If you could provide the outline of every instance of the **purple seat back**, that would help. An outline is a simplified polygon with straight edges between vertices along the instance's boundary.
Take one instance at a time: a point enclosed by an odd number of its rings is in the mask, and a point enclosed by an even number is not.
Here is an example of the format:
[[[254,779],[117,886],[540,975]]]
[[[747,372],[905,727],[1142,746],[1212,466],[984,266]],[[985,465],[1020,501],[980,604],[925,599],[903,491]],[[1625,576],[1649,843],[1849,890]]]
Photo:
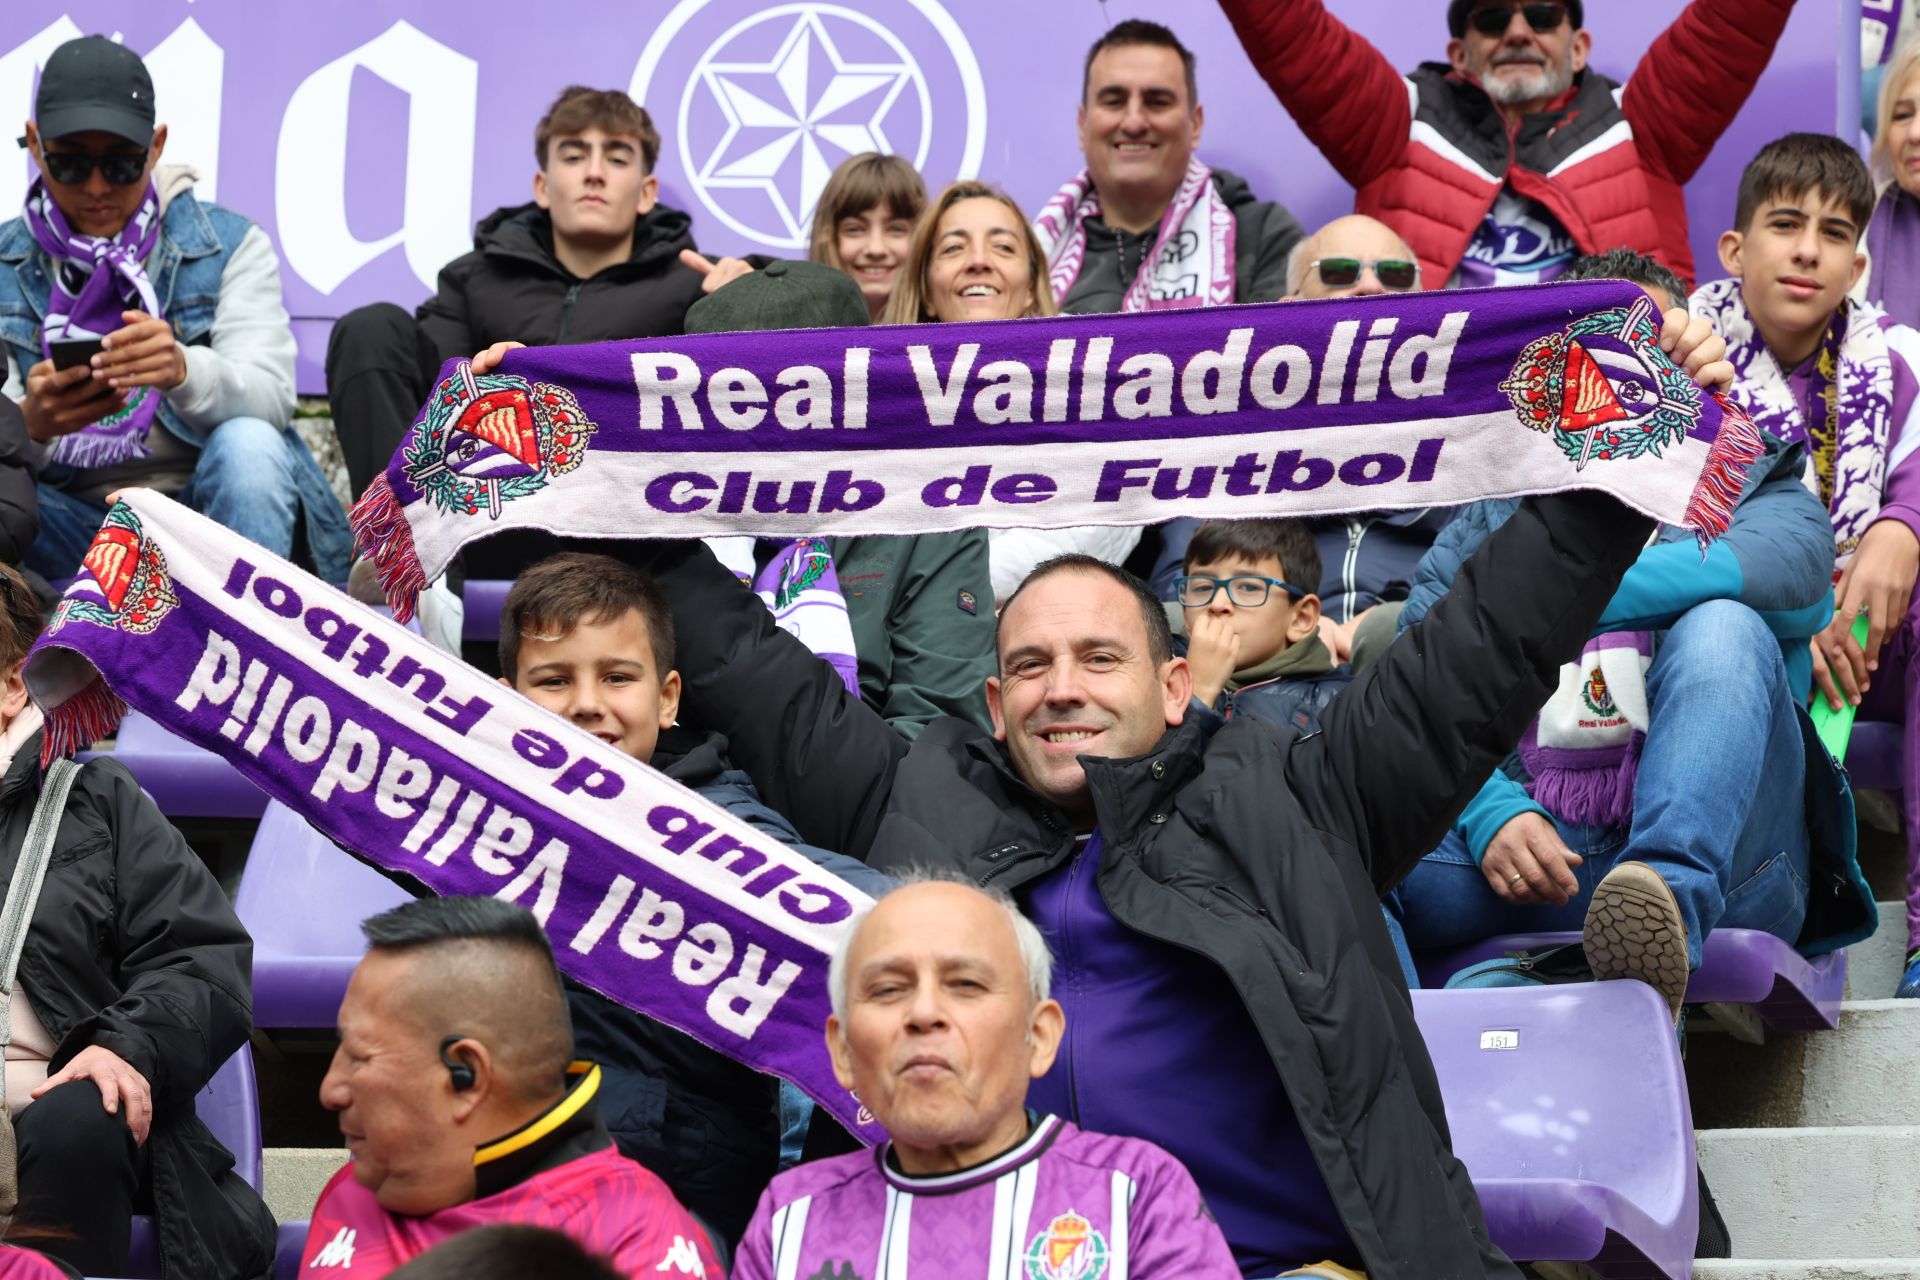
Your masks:
[[[206,1087],[195,1097],[195,1111],[217,1140],[234,1155],[234,1172],[257,1191],[262,1187],[263,1154],[257,1083],[250,1046],[243,1045],[218,1068]],[[151,1218],[140,1214],[132,1220],[127,1280],[151,1280],[160,1276],[157,1235]]]
[[[129,712],[120,724],[113,751],[81,753],[82,761],[97,755],[109,756],[125,766],[168,817],[258,818],[268,798],[222,757],[182,740],[139,712]]]
[[[410,899],[404,889],[343,851],[278,801],[269,804],[258,828],[236,898],[235,909],[255,941],[253,989],[255,1024],[265,1027],[332,1027],[349,977],[365,949],[360,920]]]
[[[1782,1029],[1818,1030],[1836,1028],[1847,968],[1844,950],[1809,960],[1780,939],[1761,931],[1723,928],[1708,935],[1701,968],[1692,975],[1685,1000],[1691,1004],[1722,1003],[1750,1005],[1767,1026]],[[1468,966],[1512,952],[1581,942],[1577,932],[1499,935],[1458,950],[1417,954],[1416,961],[1424,986],[1440,989],[1451,975]]]
[[[296,1280],[300,1272],[300,1263],[309,1226],[307,1221],[280,1223],[277,1229],[275,1258],[273,1272],[274,1280]]]
[[[507,594],[512,585],[510,580],[468,580],[463,587],[464,614],[462,628],[463,641],[471,642],[496,642],[499,637],[500,614]]]
[[[1492,1239],[1517,1261],[1581,1261],[1607,1277],[1684,1277],[1690,1273],[1698,1222],[1695,1152],[1688,1095],[1673,1023],[1661,998],[1643,983],[1612,982],[1518,989],[1413,992],[1415,1013],[1438,1073],[1455,1151],[1480,1194]]]
[[[1856,720],[1849,739],[1844,763],[1854,787],[1891,792],[1903,791],[1903,726],[1894,723],[1861,721]]]

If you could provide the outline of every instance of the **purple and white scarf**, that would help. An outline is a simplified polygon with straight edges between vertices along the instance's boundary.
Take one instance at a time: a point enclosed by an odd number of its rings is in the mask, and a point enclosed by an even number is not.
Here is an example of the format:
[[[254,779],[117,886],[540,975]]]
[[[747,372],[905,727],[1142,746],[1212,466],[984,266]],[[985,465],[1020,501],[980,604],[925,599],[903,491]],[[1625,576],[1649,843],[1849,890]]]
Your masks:
[[[43,352],[51,357],[54,341],[101,338],[124,327],[123,311],[138,310],[158,318],[161,309],[143,265],[157,242],[161,222],[158,192],[150,181],[139,208],[119,233],[110,238],[81,235],[72,230],[41,179],[36,176],[26,195],[24,217],[38,247],[52,259],[51,288],[42,330]],[[133,389],[121,410],[55,441],[49,453],[53,461],[82,468],[105,467],[148,454],[146,440],[158,409],[159,394],[152,386]]]
[[[767,604],[779,628],[793,635],[834,669],[853,696],[860,697],[858,664],[848,607],[839,584],[830,546],[824,538],[802,538],[780,549],[763,568],[756,569],[756,538],[739,537],[705,539],[718,560]]]
[[[1630,820],[1637,763],[1649,722],[1645,677],[1652,659],[1652,634],[1645,632],[1612,632],[1593,637],[1586,644],[1579,662],[1563,664],[1557,688],[1523,738],[1519,754],[1533,779],[1531,795],[1559,819],[1589,825],[1624,826]]]
[[[1236,223],[1212,180],[1212,170],[1191,157],[1181,185],[1163,216],[1157,238],[1125,292],[1121,309],[1128,312],[1234,303]],[[1049,264],[1049,281],[1057,303],[1065,298],[1083,269],[1087,240],[1086,219],[1102,214],[1101,201],[1087,170],[1083,170],[1048,201],[1033,224]]]
[[[161,495],[141,488],[114,506],[25,669],[30,692],[47,717],[46,758],[73,753],[111,732],[128,705],[225,759],[342,846],[441,895],[490,895],[527,905],[547,928],[561,970],[603,994],[671,1025],[751,1067],[790,1079],[867,1141],[885,1135],[834,1077],[821,1033],[829,1009],[828,958],[838,937],[870,899],[861,891],[687,789],[237,534]]]
[[[516,527],[594,537],[822,537],[913,534],[964,528],[1138,526],[1181,516],[1236,518],[1443,506],[1578,487],[1602,489],[1664,522],[1710,537],[1725,527],[1760,441],[1743,414],[1706,395],[1658,349],[1659,323],[1643,291],[1618,281],[1007,321],[713,334],[513,351],[489,374],[450,360],[416,424],[354,512],[356,532],[400,618],[467,541]]]
[[[1878,200],[1866,233],[1866,244],[1871,263],[1867,287],[1870,300],[1897,323],[1920,329],[1920,199],[1905,191],[1897,182],[1888,184]]]
[[[1702,285],[1690,298],[1691,313],[1709,319],[1727,343],[1727,357],[1737,372],[1730,394],[1761,431],[1789,443],[1806,443],[1809,457],[1805,484],[1828,507],[1835,534],[1836,573],[1847,565],[1880,508],[1891,431],[1893,376],[1889,352],[1875,307],[1845,302],[1831,321],[1814,358],[1812,395],[1803,407],[1787,375],[1760,336],[1742,300],[1737,278]]]

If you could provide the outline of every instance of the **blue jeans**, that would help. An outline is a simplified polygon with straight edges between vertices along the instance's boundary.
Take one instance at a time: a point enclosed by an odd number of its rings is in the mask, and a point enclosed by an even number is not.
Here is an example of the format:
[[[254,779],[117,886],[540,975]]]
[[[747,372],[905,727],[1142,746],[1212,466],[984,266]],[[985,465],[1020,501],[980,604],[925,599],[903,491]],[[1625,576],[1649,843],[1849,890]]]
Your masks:
[[[310,551],[323,577],[334,576],[331,561],[345,556],[350,533],[336,501],[302,503],[303,481],[318,479],[317,469],[296,435],[258,419],[241,417],[223,422],[210,433],[189,480],[177,500],[283,558],[293,551],[295,522],[306,509]],[[37,488],[41,530],[24,561],[51,581],[73,577],[106,512],[106,507],[42,482]]]
[[[1761,930],[1793,943],[1806,914],[1809,845],[1804,808],[1805,757],[1779,642],[1751,609],[1730,601],[1710,601],[1689,611],[1663,636],[1648,674],[1649,725],[1637,773],[1632,820],[1627,829],[1555,822],[1562,840],[1585,861],[1574,869],[1580,892],[1564,907],[1510,903],[1494,892],[1458,833],[1451,833],[1382,903],[1413,949],[1458,947],[1498,934],[1580,929],[1593,888],[1619,861],[1640,861],[1659,871],[1673,891],[1688,929],[1689,963],[1698,969],[1706,936],[1719,925]]]

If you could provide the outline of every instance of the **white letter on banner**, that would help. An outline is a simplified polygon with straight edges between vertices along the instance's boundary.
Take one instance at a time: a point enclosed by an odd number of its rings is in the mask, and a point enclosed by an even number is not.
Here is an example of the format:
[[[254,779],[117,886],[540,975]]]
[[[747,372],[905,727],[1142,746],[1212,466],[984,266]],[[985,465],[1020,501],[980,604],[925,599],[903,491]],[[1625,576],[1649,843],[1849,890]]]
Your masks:
[[[733,940],[727,930],[719,924],[710,922],[693,925],[675,949],[671,969],[676,979],[688,985],[705,986],[715,982],[731,964],[734,952]]]
[[[1435,336],[1410,336],[1393,355],[1389,371],[1389,381],[1393,394],[1403,399],[1443,395],[1455,348],[1470,315],[1466,310],[1446,313]],[[1417,378],[1414,372],[1416,361],[1424,362],[1424,368]]]
[[[655,941],[670,941],[681,933],[684,923],[684,911],[677,903],[664,899],[650,889],[644,891],[618,935],[619,947],[627,954],[641,960],[650,960],[659,956],[662,950]]]
[[[551,838],[525,865],[518,876],[497,892],[496,897],[509,902],[516,901],[537,879],[539,887],[536,899],[530,910],[544,929],[557,900],[570,847],[557,838]]]
[[[390,751],[380,776],[375,796],[376,807],[386,816],[398,819],[411,818],[415,812],[415,806],[409,802],[425,795],[433,780],[433,774],[425,761],[396,747]]]
[[[678,411],[681,428],[685,430],[701,430],[704,426],[692,394],[699,384],[700,370],[690,358],[672,353],[635,353],[630,357],[638,398],[638,424],[640,430],[660,430],[664,428],[664,402],[671,401]]]
[[[237,646],[216,632],[209,631],[205,649],[186,685],[174,701],[183,711],[191,713],[207,698],[216,706],[225,705],[238,689],[240,674],[240,656]]]
[[[197,198],[210,202],[217,199],[220,128],[224,74],[224,50],[190,17],[145,55],[144,62],[154,83],[154,97],[161,110],[159,118],[168,128],[167,157],[189,163],[198,171],[193,190]]]
[[[708,998],[705,1011],[714,1023],[748,1040],[801,973],[801,966],[791,961],[782,961],[776,966],[773,975],[762,984],[760,974],[767,956],[764,949],[756,944],[748,944],[739,972],[716,986]]]
[[[942,383],[933,364],[930,347],[917,344],[907,346],[909,361],[931,425],[950,426],[954,423],[967,379],[980,350],[980,343],[963,343],[958,346],[946,381]]]
[[[512,859],[524,854],[531,845],[534,833],[532,824],[495,802],[473,844],[470,854],[472,861],[481,869],[496,875],[508,875],[514,870]]]
[[[372,780],[379,762],[380,742],[377,734],[348,718],[341,725],[326,763],[310,789],[314,797],[323,802],[329,800],[338,787],[352,794],[364,791]]]
[[[68,15],[63,15],[0,57],[0,118],[10,122],[31,119],[34,113],[35,78],[47,58],[58,46],[83,34]],[[7,158],[0,159],[0,207],[11,215],[22,207],[31,177],[31,160],[26,150],[15,151],[10,145],[6,148]]]
[[[291,268],[322,293],[331,293],[358,269],[400,242],[409,265],[422,284],[432,287],[441,265],[469,249],[475,123],[479,80],[477,63],[432,39],[405,21],[397,21],[380,36],[319,68],[294,91],[284,115],[276,152],[275,209],[281,250]],[[353,70],[362,67],[409,95],[403,226],[376,241],[360,241],[348,227],[346,185],[349,107]]]

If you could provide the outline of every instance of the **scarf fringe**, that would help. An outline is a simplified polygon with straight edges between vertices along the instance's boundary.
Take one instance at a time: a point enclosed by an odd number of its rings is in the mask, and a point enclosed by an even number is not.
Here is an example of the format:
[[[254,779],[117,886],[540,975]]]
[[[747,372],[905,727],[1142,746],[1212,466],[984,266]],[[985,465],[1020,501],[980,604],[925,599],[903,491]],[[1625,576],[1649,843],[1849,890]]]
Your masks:
[[[151,453],[145,442],[147,430],[130,427],[124,432],[96,432],[84,429],[62,437],[51,447],[50,458],[54,462],[82,469],[102,468],[149,457]],[[147,426],[151,427],[152,419],[149,415]]]
[[[1686,508],[1682,524],[1695,532],[1702,548],[1726,532],[1746,483],[1748,467],[1761,455],[1764,446],[1760,432],[1749,416],[1728,398],[1715,393],[1723,414],[1718,432]]]
[[[379,581],[397,620],[403,624],[413,619],[418,595],[428,587],[405,511],[393,491],[388,477],[382,473],[370,484],[360,501],[353,507],[350,518],[359,554],[373,561]]]
[[[1644,736],[1636,732],[1614,759],[1586,768],[1560,766],[1529,768],[1534,776],[1530,792],[1536,801],[1561,821],[1582,825],[1603,826],[1626,826],[1632,818],[1635,779]]]
[[[43,768],[57,758],[70,757],[114,733],[128,710],[127,704],[109,688],[104,679],[96,677],[93,682],[68,698],[46,715],[41,760]]]

